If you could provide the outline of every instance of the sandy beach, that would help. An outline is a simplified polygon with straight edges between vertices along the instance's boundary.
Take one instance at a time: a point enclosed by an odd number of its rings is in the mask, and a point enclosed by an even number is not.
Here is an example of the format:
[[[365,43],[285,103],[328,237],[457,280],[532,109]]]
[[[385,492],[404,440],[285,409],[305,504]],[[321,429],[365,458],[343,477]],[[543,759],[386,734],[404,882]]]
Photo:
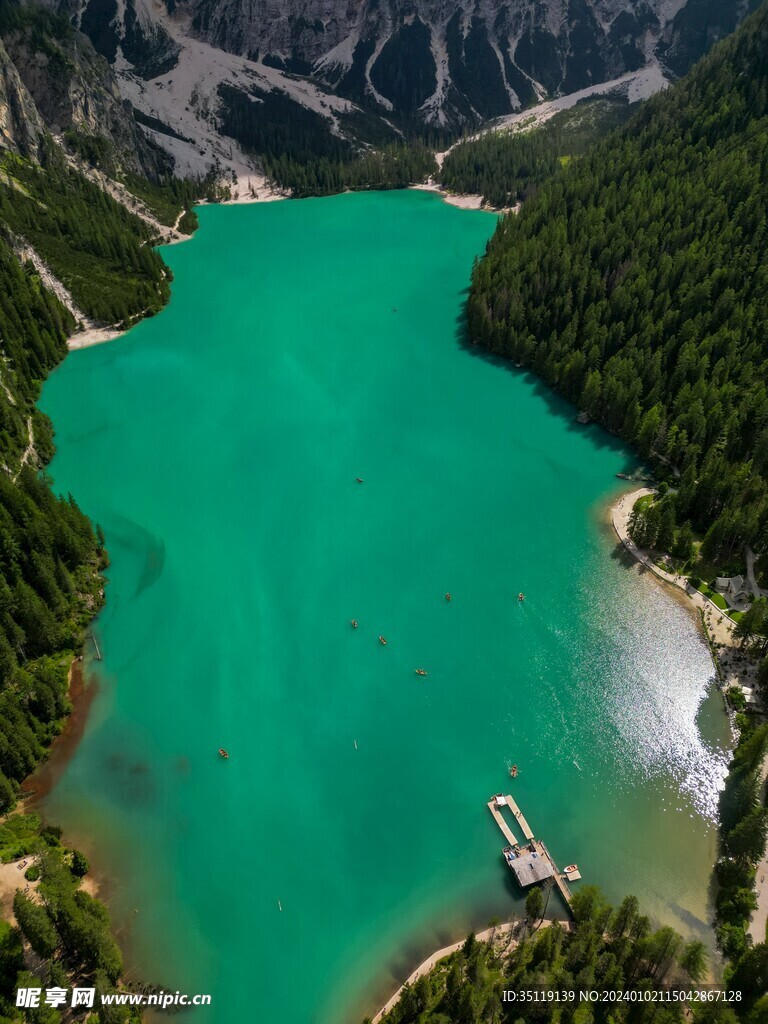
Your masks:
[[[289,199],[290,193],[284,190],[276,189],[269,185],[266,178],[257,176],[253,177],[249,176],[244,178],[239,178],[236,184],[221,182],[229,187],[232,194],[230,200],[225,200],[219,205],[236,205],[271,202]]]
[[[38,881],[29,882],[25,877],[25,870],[35,862],[35,856],[29,855],[18,860],[0,864],[0,906],[3,918],[14,926],[16,922],[13,913],[13,899],[18,888],[30,893],[38,887]]]
[[[69,337],[67,344],[70,351],[108,342],[120,337],[125,332],[113,328],[103,327],[92,327],[80,332],[78,332]]]
[[[431,178],[428,182],[409,186],[413,190],[437,193],[447,204],[461,209],[472,210],[482,210],[486,212],[498,214],[516,212],[519,207],[505,208],[498,208],[488,205],[484,205],[484,199],[483,195],[453,193],[444,190],[440,184],[436,183]]]
[[[406,985],[412,985],[423,975],[428,973],[439,962],[462,948],[466,939],[466,935],[462,940],[434,952],[417,967],[373,1018],[372,1024],[377,1024],[385,1014],[389,1012],[399,1000]],[[521,921],[512,921],[488,928],[481,932],[476,934],[476,939],[484,942],[493,941],[503,953],[513,948],[517,943],[517,936],[522,926]],[[569,925],[560,922],[564,927]],[[544,927],[551,922],[545,922]]]

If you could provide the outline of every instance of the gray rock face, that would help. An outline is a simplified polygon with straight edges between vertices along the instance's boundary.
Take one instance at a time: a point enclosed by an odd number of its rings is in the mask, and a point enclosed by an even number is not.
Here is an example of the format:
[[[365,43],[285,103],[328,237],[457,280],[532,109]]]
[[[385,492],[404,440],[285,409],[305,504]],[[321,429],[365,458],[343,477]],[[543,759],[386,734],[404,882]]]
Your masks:
[[[37,158],[39,142],[45,127],[33,101],[7,51],[0,40],[0,146],[15,153],[33,158]]]
[[[110,62],[122,57],[145,79],[167,72],[178,56],[178,42],[190,36],[237,55],[315,80],[359,104],[437,125],[453,125],[508,113],[547,95],[568,93],[614,78],[663,57],[677,74],[723,33],[732,29],[754,0],[724,5],[711,0],[288,0],[46,0],[67,10]]]
[[[110,172],[119,169],[154,175],[169,167],[167,157],[153,149],[138,129],[130,107],[121,96],[114,73],[107,62],[96,53],[88,38],[59,18],[49,22],[42,18],[34,22],[24,21],[6,31],[0,43],[0,137],[5,147],[26,156],[36,158],[40,139],[47,132],[59,137],[71,131],[84,140],[98,140],[99,158]]]

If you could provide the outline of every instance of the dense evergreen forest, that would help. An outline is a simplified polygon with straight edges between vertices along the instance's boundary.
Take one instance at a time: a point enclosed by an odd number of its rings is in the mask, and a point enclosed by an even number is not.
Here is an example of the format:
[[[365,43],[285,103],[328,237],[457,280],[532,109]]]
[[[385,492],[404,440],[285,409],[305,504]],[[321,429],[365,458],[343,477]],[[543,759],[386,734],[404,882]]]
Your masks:
[[[763,764],[768,748],[768,724],[758,724],[755,717],[739,713],[737,723],[740,735],[719,805],[720,855],[716,868],[718,887],[716,897],[716,926],[718,943],[724,954],[737,965],[754,954],[748,944],[746,932],[752,912],[757,906],[755,891],[756,871],[765,850],[768,827],[768,813],[762,798]],[[768,973],[765,973],[763,983],[768,991]],[[764,953],[765,969],[768,972],[768,957]]]
[[[539,182],[545,181],[561,167],[560,157],[563,150],[560,138],[543,129],[521,134],[490,133],[475,140],[462,143],[450,151],[444,160],[440,173],[441,184],[449,191],[482,195],[491,206],[501,208],[514,205],[528,196]]]
[[[706,533],[707,548],[725,560],[747,543],[768,552],[768,236],[765,213],[768,202],[768,9],[763,7],[671,89],[651,99],[630,123],[545,183],[517,216],[502,220],[485,257],[475,268],[468,305],[469,334],[473,344],[507,356],[537,372],[592,417],[629,442],[679,485],[673,502],[676,522]]]
[[[550,120],[532,130],[525,130],[525,122],[514,132],[499,130],[462,142],[449,151],[443,162],[439,175],[443,187],[449,191],[482,195],[487,203],[498,208],[511,206],[533,195],[537,187],[573,158],[582,155],[600,138],[627,120],[632,109],[628,103],[601,97],[582,101],[571,109],[560,112]]]
[[[122,325],[159,310],[168,298],[170,275],[152,244],[156,231],[110,196],[103,188],[78,171],[83,163],[118,176],[166,223],[172,223],[207,183],[175,181],[163,172],[151,180],[139,173],[140,159],[121,169],[113,140],[84,131],[66,131],[62,147],[37,127],[34,148],[4,132],[0,166],[0,814],[9,811],[16,801],[20,784],[43,758],[70,708],[68,673],[73,660],[82,649],[85,632],[101,606],[107,557],[100,528],[95,529],[70,496],[56,496],[43,469],[53,452],[51,422],[36,408],[42,382],[67,353],[67,338],[78,327],[72,314],[45,284],[28,255],[30,248],[68,289],[77,307],[96,322]],[[113,937],[106,908],[80,886],[89,864],[81,853],[61,846],[59,829],[43,826],[38,816],[18,813],[5,816],[0,826],[0,861],[30,858],[12,905],[16,926],[0,920],[0,1021],[53,1024],[71,1017],[67,1008],[18,1009],[14,992],[20,987],[95,985],[103,992],[115,989],[123,970],[121,953]],[[24,32],[27,45],[58,72],[76,72],[58,44],[73,35],[67,22],[46,11],[0,0],[0,31]],[[136,1009],[113,1007],[101,1010],[92,1018],[110,1024],[140,1019]],[[195,228],[194,216],[187,213],[181,227]]]
[[[153,234],[151,228],[92,182],[68,167],[58,146],[49,140],[43,147],[39,165],[7,153],[0,161],[0,223],[9,231],[27,241],[45,261],[59,280],[67,287],[80,309],[95,320],[111,324],[124,322],[137,315],[159,311],[169,297],[168,273],[158,253],[148,244]]]
[[[66,354],[66,333],[73,325],[70,315],[43,286],[31,266],[20,267],[7,242],[0,237],[0,524],[0,812],[14,803],[16,787],[41,758],[68,708],[67,673],[73,654],[81,642],[82,630],[99,607],[102,582],[98,574],[104,558],[100,541],[72,498],[55,497],[36,464],[49,457],[52,451],[50,423],[34,406],[43,377]]]
[[[398,1003],[382,1018],[382,1024],[497,1024],[521,1021],[586,1024],[644,1024],[670,1024],[691,1019],[691,1012],[679,1001],[590,1002],[572,1001],[503,1001],[504,990],[519,993],[535,989],[621,991],[672,988],[690,990],[706,979],[709,965],[702,942],[686,942],[669,926],[652,931],[648,918],[641,914],[636,897],[628,897],[614,910],[595,887],[583,886],[573,896],[574,923],[566,928],[556,923],[541,927],[541,889],[532,889],[527,899],[528,919],[500,941],[480,942],[470,935],[462,948],[406,989]],[[710,1024],[733,1024],[740,1018],[758,1024],[765,1019],[765,946],[757,972],[748,967],[734,971],[728,983],[742,992],[737,1014],[723,1003],[692,1004],[692,1019]]]
[[[438,170],[433,152],[424,142],[415,141],[410,143],[396,144],[335,160],[324,157],[301,163],[283,155],[272,158],[264,158],[265,174],[279,188],[288,190],[296,197],[332,194],[349,189],[386,189],[405,188],[412,184],[421,182]]]
[[[56,1024],[73,1018],[68,1006],[21,1009],[16,1006],[17,988],[94,987],[101,993],[119,991],[123,969],[122,955],[111,933],[109,916],[105,907],[84,889],[82,881],[89,871],[88,861],[82,852],[62,846],[60,828],[43,825],[37,814],[15,814],[0,825],[0,857],[4,863],[24,857],[28,861],[13,900],[14,927],[7,920],[0,921],[0,1020],[5,1024]],[[114,1007],[96,1008],[88,1019],[103,1024],[121,1024],[142,1019],[138,1008]]]
[[[0,813],[13,805],[19,784],[40,761],[68,711],[67,673],[74,655],[81,648],[84,631],[100,607],[103,591],[101,572],[107,562],[102,537],[70,497],[55,496],[42,469],[53,454],[51,425],[35,405],[43,380],[67,353],[66,339],[77,327],[70,311],[47,289],[31,261],[22,264],[19,256],[30,246],[69,291],[78,307],[94,321],[118,325],[157,311],[168,298],[170,276],[153,244],[154,230],[76,169],[52,136],[41,133],[31,156],[5,149],[0,156]],[[68,22],[44,10],[0,0],[0,32],[24,31],[26,44],[60,70],[70,67],[60,46],[73,35]],[[161,177],[153,182],[133,172],[137,190],[170,219],[188,206],[199,183],[179,183]],[[71,131],[64,142],[76,156],[95,166],[117,167],[114,145],[108,140]]]
[[[337,115],[341,128],[348,128],[355,139],[354,143],[345,135],[332,132],[328,120],[320,114],[304,107],[277,90],[266,92],[252,88],[250,96],[232,86],[222,85],[218,91],[222,102],[221,131],[239,141],[245,150],[258,155],[270,184],[298,198],[332,194],[349,189],[381,189],[402,188],[425,179],[437,170],[432,140],[415,136],[404,140],[395,130],[385,131],[381,125],[361,111]]]

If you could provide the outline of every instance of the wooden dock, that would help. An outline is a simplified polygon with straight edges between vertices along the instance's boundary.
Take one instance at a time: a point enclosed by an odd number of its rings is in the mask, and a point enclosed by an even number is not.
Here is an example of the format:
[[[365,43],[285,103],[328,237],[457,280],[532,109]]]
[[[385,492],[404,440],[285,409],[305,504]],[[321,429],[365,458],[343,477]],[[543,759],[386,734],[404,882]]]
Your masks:
[[[547,858],[552,866],[554,873],[553,879],[569,912],[572,899],[572,892],[564,876],[560,871],[557,866],[543,841],[534,841],[533,845],[541,855]]]
[[[511,795],[505,795],[504,799],[512,811],[526,839],[531,841],[534,837],[534,834],[517,804]]]
[[[502,806],[509,806],[526,839],[537,853],[551,865],[553,872],[553,880],[569,912],[571,911],[572,892],[563,874],[559,869],[544,842],[540,840],[536,840],[532,831],[516,802],[510,795],[497,794],[487,804],[488,808],[505,838],[510,845],[515,847],[520,845],[502,814],[497,800],[502,799]]]
[[[91,633],[90,636],[93,641],[95,649],[96,655],[97,660],[101,661],[102,657],[96,637],[94,633]]]
[[[514,835],[499,810],[496,803],[496,797],[494,796],[487,805],[497,824],[510,845],[518,845],[518,840]]]

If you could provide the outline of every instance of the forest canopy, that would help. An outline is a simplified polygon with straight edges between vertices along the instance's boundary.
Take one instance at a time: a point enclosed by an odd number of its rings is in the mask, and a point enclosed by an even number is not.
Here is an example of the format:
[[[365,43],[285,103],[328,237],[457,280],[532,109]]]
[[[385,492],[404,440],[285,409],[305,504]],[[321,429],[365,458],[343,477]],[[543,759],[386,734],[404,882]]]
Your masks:
[[[440,171],[441,186],[449,191],[482,195],[486,202],[497,208],[510,206],[535,194],[537,186],[574,158],[583,155],[597,140],[628,119],[633,109],[626,100],[599,97],[583,100],[574,107],[560,112],[550,120],[537,126],[529,126],[525,121],[514,130],[495,130],[461,142],[449,150],[443,161]],[[534,114],[527,120],[536,121]]]
[[[471,934],[461,948],[404,989],[399,1000],[381,1020],[381,1024],[498,1024],[529,1020],[549,1024],[647,1024],[680,1024],[691,1019],[709,1024],[736,1024],[735,1011],[724,1004],[688,1008],[684,1001],[647,999],[592,1001],[578,999],[504,1000],[503,994],[550,990],[559,992],[610,991],[615,993],[691,989],[707,979],[708,957],[702,941],[685,939],[669,925],[653,930],[634,896],[627,896],[616,909],[610,906],[596,886],[583,886],[573,895],[573,924],[541,923],[537,913],[507,931],[492,932],[489,941],[479,941]],[[743,981],[743,995],[738,1009],[748,1020],[760,998],[759,979]],[[525,905],[534,904],[531,895],[541,891],[533,888]]]
[[[768,11],[764,6],[677,84],[649,101],[630,122],[546,182],[518,215],[504,218],[474,272],[468,306],[468,327],[472,343],[531,367],[587,414],[630,443],[677,482],[676,519],[708,534],[709,548],[726,556],[748,542],[760,552],[768,549],[768,251]]]

